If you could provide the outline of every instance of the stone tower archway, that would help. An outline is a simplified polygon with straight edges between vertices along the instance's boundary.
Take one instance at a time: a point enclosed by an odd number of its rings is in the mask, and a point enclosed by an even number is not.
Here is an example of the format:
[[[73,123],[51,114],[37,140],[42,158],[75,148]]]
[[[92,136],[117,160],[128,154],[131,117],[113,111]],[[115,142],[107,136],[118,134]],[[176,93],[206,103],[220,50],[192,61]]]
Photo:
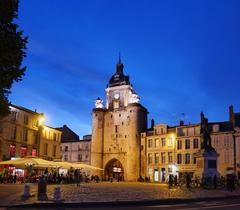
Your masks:
[[[124,171],[123,167],[121,163],[118,159],[114,158],[109,161],[108,162],[105,167],[104,172],[104,177],[106,180],[110,180],[112,178],[114,180],[119,181],[123,181],[124,179]]]

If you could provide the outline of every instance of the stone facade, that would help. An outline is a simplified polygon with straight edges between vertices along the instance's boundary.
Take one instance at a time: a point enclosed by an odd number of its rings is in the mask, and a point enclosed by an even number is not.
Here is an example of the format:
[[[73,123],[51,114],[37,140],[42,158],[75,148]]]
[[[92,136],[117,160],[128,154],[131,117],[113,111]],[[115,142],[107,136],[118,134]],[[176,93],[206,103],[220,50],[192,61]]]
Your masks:
[[[42,157],[48,159],[56,159],[60,158],[59,149],[60,144],[61,132],[57,130],[44,125],[44,114],[33,111],[20,106],[14,105],[10,106],[11,113],[0,121],[0,160],[5,160],[18,157],[31,156],[37,156]],[[43,144],[49,144],[46,155],[43,154]],[[56,151],[55,155],[54,157],[52,151]],[[45,132],[50,137],[45,137]],[[53,143],[55,146],[55,150],[52,146]],[[56,137],[56,140],[53,139]]]
[[[176,175],[180,177],[185,174],[188,173],[194,176],[198,166],[196,160],[196,154],[200,151],[202,142],[201,141],[201,129],[200,131],[201,123],[195,124],[182,125],[171,127],[163,124],[157,125],[145,132],[141,133],[141,176],[146,177],[150,177],[150,181],[157,181],[162,182],[168,179],[170,174]],[[217,162],[217,168],[220,175],[225,176],[230,173],[236,172],[240,179],[240,130],[238,124],[233,124],[230,117],[229,121],[209,123],[211,134],[211,140],[212,144],[219,156]]]
[[[96,101],[92,114],[92,134],[91,157],[91,164],[94,166],[99,167],[104,169],[104,173],[103,178],[107,179],[114,178],[122,180],[136,181],[140,174],[140,133],[146,130],[147,126],[147,111],[139,102],[139,98],[129,81],[129,77],[124,75],[123,70],[123,65],[120,60],[119,61],[116,67],[116,72],[110,80],[106,92],[106,106],[104,107],[102,100],[98,98]]]
[[[86,139],[88,140],[80,140],[71,142],[67,142],[61,143],[60,152],[62,161],[75,162],[79,162],[87,164],[90,164],[91,152],[91,139]]]

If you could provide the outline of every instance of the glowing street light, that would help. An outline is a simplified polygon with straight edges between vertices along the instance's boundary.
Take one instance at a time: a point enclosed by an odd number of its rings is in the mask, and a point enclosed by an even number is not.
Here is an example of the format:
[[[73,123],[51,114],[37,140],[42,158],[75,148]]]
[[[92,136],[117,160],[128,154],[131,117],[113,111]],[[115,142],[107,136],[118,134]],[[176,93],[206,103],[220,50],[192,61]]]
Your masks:
[[[39,119],[39,125],[42,126],[45,120],[44,115],[42,114]]]

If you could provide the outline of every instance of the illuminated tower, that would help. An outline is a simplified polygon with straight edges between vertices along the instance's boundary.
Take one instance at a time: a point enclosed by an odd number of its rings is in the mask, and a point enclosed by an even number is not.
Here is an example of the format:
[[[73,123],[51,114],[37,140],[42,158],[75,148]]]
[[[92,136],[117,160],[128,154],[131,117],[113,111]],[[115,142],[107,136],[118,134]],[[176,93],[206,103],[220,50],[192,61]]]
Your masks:
[[[139,176],[140,167],[140,133],[145,131],[147,128],[147,110],[140,104],[139,97],[134,90],[129,80],[129,76],[124,75],[123,69],[124,67],[120,58],[116,66],[116,72],[111,78],[106,89],[106,104],[104,108],[103,101],[99,98],[97,99],[92,114],[92,135],[91,158],[91,164],[104,169],[104,178],[106,179],[113,178],[122,180],[122,179],[130,181],[136,181]]]

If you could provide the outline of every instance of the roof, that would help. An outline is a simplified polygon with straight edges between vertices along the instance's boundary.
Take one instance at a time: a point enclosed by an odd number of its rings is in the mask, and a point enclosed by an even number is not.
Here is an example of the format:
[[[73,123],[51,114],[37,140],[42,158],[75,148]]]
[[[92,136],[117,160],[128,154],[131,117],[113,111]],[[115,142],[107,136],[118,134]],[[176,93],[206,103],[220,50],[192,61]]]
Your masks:
[[[235,113],[235,126],[240,126],[240,111],[239,113]]]
[[[79,136],[73,131],[68,127],[66,125],[62,126],[64,127],[56,128],[57,129],[61,131],[62,131],[61,142],[66,142],[79,141]]]
[[[121,61],[120,57],[119,60],[117,64],[116,65],[116,71],[114,75],[110,78],[109,82],[108,87],[111,87],[123,85],[130,85],[129,76],[124,75],[123,70],[124,66],[121,62]]]
[[[233,131],[234,129],[232,123],[228,121],[223,121],[225,122],[211,122],[209,123],[211,131],[212,133],[213,127],[212,129],[213,125],[217,124],[218,126],[219,124],[219,131],[217,132],[226,132]]]
[[[10,107],[15,107],[13,108],[19,109],[26,112],[37,115],[43,115],[43,113],[39,113],[39,112],[28,109],[24,107],[13,104],[10,104]]]

